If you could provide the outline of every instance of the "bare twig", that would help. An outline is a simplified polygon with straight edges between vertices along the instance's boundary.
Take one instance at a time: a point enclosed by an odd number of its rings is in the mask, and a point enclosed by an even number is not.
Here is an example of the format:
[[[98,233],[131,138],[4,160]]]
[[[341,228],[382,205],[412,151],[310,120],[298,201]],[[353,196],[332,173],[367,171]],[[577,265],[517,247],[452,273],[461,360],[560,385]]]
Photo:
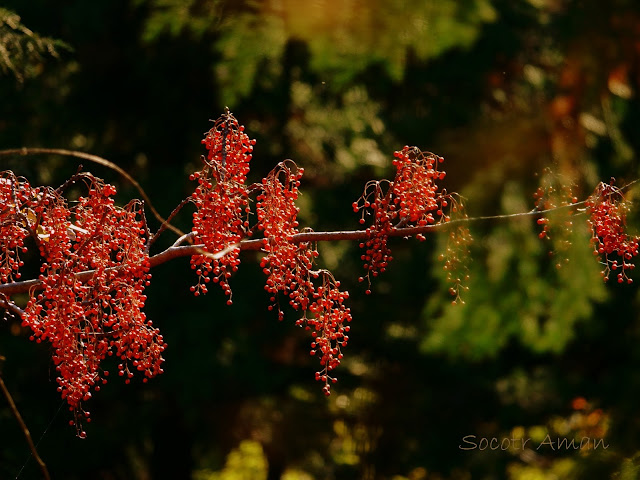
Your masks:
[[[29,431],[21,415],[18,410],[16,405],[2,378],[2,373],[0,370],[0,388],[9,405],[10,409],[20,426],[29,446],[31,453],[39,466],[43,476],[46,480],[50,480],[50,476],[48,471],[46,465],[39,455],[34,444]]]
[[[144,190],[136,180],[124,170],[116,164],[101,157],[83,152],[63,149],[47,148],[28,148],[24,148],[0,150],[0,156],[21,155],[25,156],[27,155],[48,154],[68,156],[79,158],[101,165],[105,166],[117,172],[134,186],[138,191],[145,201],[147,205],[156,219],[163,224],[167,223],[166,227],[179,235],[185,234],[177,228],[170,224],[158,213],[150,199]]]
[[[91,177],[91,174],[87,173],[81,171],[83,167],[80,163],[77,169],[77,172],[68,179],[55,190],[55,192],[60,194],[72,185],[76,183],[77,180],[84,177]]]
[[[165,222],[164,221],[157,231],[151,238],[148,243],[149,248],[156,240],[159,236],[165,229],[170,227],[171,225],[170,223],[173,219],[185,205],[191,201],[191,197],[188,197],[183,200],[180,203],[171,213]],[[182,238],[189,234],[182,234],[180,238]]]

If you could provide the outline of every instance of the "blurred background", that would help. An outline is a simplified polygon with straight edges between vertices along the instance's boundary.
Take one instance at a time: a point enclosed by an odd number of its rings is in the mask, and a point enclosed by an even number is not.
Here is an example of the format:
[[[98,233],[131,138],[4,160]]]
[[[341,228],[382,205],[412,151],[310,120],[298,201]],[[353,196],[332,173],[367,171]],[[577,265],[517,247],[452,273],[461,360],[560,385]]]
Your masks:
[[[590,248],[586,217],[577,213],[571,227],[540,241],[535,217],[471,222],[471,257],[465,259],[470,278],[462,303],[453,307],[439,257],[449,238],[445,231],[423,241],[393,239],[393,262],[365,296],[357,243],[322,243],[320,260],[351,293],[352,333],[332,396],[326,399],[314,377],[317,366],[304,331],[294,326],[296,312],[286,311],[283,323],[268,308],[257,254],[247,253],[232,282],[234,304],[228,307],[220,290],[195,299],[188,288],[197,281],[185,258],[154,268],[146,311],[167,340],[165,373],[147,384],[110,381],[85,407],[93,413],[87,440],[76,439],[69,413],[58,397],[49,348],[32,342],[16,320],[0,321],[0,355],[6,356],[2,373],[54,479],[257,479],[522,480],[640,478],[640,326],[636,285],[605,285]],[[257,142],[249,181],[258,181],[279,161],[290,157],[305,169],[300,200],[301,224],[319,231],[359,228],[351,206],[369,179],[392,177],[392,153],[408,143],[446,157],[444,187],[465,196],[470,217],[525,212],[534,208],[533,194],[541,183],[576,184],[575,195],[584,200],[600,181],[615,177],[619,186],[639,177],[640,4],[633,0],[278,0],[5,0],[0,11],[0,148],[51,147],[87,151],[115,162],[138,180],[164,216],[195,188],[187,175],[199,168],[203,134],[227,105]],[[0,400],[0,478],[41,478],[32,458],[24,438],[5,402]],[[0,169],[11,169],[36,184],[58,185],[76,171],[79,160],[56,156],[0,157]],[[140,195],[114,171],[85,162],[84,168],[118,186],[121,204]],[[590,448],[558,448],[557,439],[591,440]],[[190,229],[191,206],[173,222],[184,230]],[[153,247],[157,252],[175,241],[170,231]],[[491,450],[481,439],[497,439],[505,449]],[[638,216],[631,212],[628,227],[637,233]]]

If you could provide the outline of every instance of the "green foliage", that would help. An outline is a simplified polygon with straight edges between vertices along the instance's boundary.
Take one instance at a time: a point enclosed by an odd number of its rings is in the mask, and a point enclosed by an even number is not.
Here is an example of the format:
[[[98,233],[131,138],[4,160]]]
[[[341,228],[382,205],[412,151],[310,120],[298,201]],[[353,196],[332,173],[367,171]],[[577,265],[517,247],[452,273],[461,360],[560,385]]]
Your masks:
[[[221,471],[217,472],[206,470],[201,470],[194,473],[193,480],[242,480],[246,479],[267,480],[267,462],[260,443],[252,440],[243,440],[236,449],[232,450],[227,457],[225,466]]]
[[[575,460],[567,458],[554,461],[550,467],[543,470],[536,466],[523,465],[516,463],[512,464],[508,470],[508,476],[509,480],[554,480],[559,478],[571,480],[579,478],[573,472],[575,468]]]
[[[349,85],[372,65],[381,64],[391,79],[398,81],[403,79],[408,56],[412,54],[422,61],[437,57],[452,49],[470,47],[477,39],[483,25],[497,20],[497,14],[489,0],[468,0],[460,2],[454,0],[394,2],[379,0],[369,2],[347,1],[312,2],[308,3],[295,0],[278,1],[274,0],[244,1],[245,10],[232,16],[226,13],[240,7],[221,0],[205,2],[194,0],[154,0],[150,2],[153,12],[146,25],[144,39],[152,42],[164,33],[176,35],[186,30],[200,37],[208,30],[220,36],[214,46],[222,57],[215,67],[216,75],[221,87],[220,95],[223,103],[235,106],[239,100],[248,97],[254,85],[273,81],[279,75],[285,44],[290,41],[303,41],[309,48],[309,67],[318,75],[332,78],[329,89],[337,91]],[[394,32],[394,35],[380,35],[380,32]]]
[[[225,22],[222,31],[220,38],[216,43],[216,48],[221,56],[221,60],[215,67],[216,76],[220,86],[220,99],[226,104],[237,105],[240,100],[249,96],[256,84],[268,87],[272,85],[282,73],[282,58],[287,39],[283,20],[276,16],[269,15],[262,17],[249,13],[242,13]]]
[[[69,46],[59,40],[46,37],[42,37],[22,24],[19,16],[15,13],[4,8],[0,8],[0,68],[4,74],[12,74],[19,83],[23,83],[25,79],[37,76],[43,69],[43,64],[47,57],[59,58],[60,50],[69,50]]]
[[[476,39],[483,24],[495,21],[498,16],[488,0],[476,0],[461,2],[450,0],[431,2],[413,0],[406,2],[335,2],[334,8],[322,8],[319,4],[316,14],[306,14],[299,2],[299,11],[292,14],[293,20],[292,35],[303,39],[309,44],[312,55],[311,64],[314,71],[332,73],[338,85],[343,85],[367,68],[369,64],[381,63],[391,78],[397,82],[403,78],[408,55],[412,53],[419,59],[423,61],[439,56],[452,48],[468,48]],[[394,35],[379,35],[380,31],[397,33]]]
[[[384,124],[380,116],[380,105],[370,99],[365,89],[359,86],[348,89],[337,99],[332,98],[323,101],[323,86],[315,87],[303,82],[293,82],[291,86],[291,116],[285,131],[288,139],[297,154],[297,158],[305,158],[308,163],[308,173],[325,181],[334,181],[364,166],[376,167],[375,171],[382,175],[390,162],[390,152],[381,152],[379,139],[383,138]],[[327,162],[327,152],[333,161]]]
[[[538,239],[538,229],[532,217],[513,218],[496,225],[489,233],[475,236],[483,239],[473,248],[470,290],[462,293],[463,305],[443,306],[444,291],[433,297],[424,314],[430,330],[423,342],[424,351],[432,353],[445,353],[450,356],[475,359],[496,355],[513,339],[537,353],[548,352],[561,353],[574,337],[577,324],[590,318],[594,309],[594,303],[606,299],[606,291],[599,274],[600,268],[589,246],[586,220],[583,215],[569,216],[561,211],[552,217],[552,222],[561,225],[568,221],[573,222],[565,238]],[[508,214],[528,211],[530,204],[518,184],[509,181],[505,186],[502,198],[502,212]],[[439,274],[444,287],[448,288],[444,274]],[[568,252],[563,244],[568,241],[571,246]]]
[[[151,42],[165,34],[175,37],[187,31],[197,37],[204,35],[219,19],[224,0],[210,0],[205,2],[197,0],[134,0],[134,5],[141,6],[147,3],[151,4],[152,10],[146,21],[143,37],[144,41]]]
[[[623,460],[620,471],[615,474],[612,478],[614,480],[635,480],[640,477],[640,455],[636,453],[633,457]]]

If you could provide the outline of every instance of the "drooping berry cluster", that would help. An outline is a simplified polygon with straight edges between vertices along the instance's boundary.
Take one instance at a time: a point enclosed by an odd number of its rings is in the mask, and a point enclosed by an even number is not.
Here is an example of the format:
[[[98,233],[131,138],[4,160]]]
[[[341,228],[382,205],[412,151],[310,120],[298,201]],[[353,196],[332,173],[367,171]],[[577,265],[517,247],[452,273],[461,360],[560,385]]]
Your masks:
[[[436,182],[445,178],[445,172],[437,170],[438,164],[444,162],[443,158],[431,153],[422,153],[419,148],[405,146],[402,150],[394,153],[395,158],[393,164],[397,170],[396,176],[392,185],[393,204],[397,210],[397,218],[405,221],[410,225],[423,226],[437,222],[433,214],[434,210],[438,221],[448,221],[449,217],[442,210],[447,207],[446,192],[440,192]]]
[[[461,296],[462,292],[469,289],[467,284],[470,279],[468,263],[470,256],[470,245],[474,240],[468,227],[461,223],[450,230],[447,241],[444,253],[439,255],[439,260],[444,262],[443,268],[446,273],[446,280],[450,284],[449,293],[453,298],[452,303],[456,304],[459,302],[463,304],[465,303]],[[462,206],[456,207],[456,211],[461,211]]]
[[[191,257],[191,266],[196,272],[199,278],[198,284],[191,288],[195,295],[207,292],[207,284],[212,279],[214,283],[218,283],[228,297],[231,304],[231,289],[227,280],[237,269],[240,262],[238,248],[217,259],[211,255],[231,247],[248,235],[248,215],[250,211],[248,203],[248,190],[245,184],[255,140],[251,140],[244,132],[244,128],[228,111],[218,119],[202,141],[208,151],[201,170],[191,175],[191,180],[197,180],[198,185],[191,198],[196,207],[196,211],[193,215],[193,231],[195,243],[204,245],[203,253]]]
[[[564,176],[554,173],[551,169],[547,168],[543,173],[540,180],[540,185],[534,194],[535,206],[536,210],[542,212],[547,212],[545,215],[538,218],[537,223],[542,229],[538,236],[542,239],[550,239],[552,229],[554,234],[560,240],[555,243],[555,248],[565,252],[570,246],[570,242],[567,238],[572,229],[573,224],[571,218],[572,210],[568,209],[564,210],[565,216],[561,222],[556,222],[552,215],[563,208],[577,203],[578,199],[574,192],[576,186],[574,182]]]
[[[311,354],[320,356],[321,371],[316,373],[316,379],[324,383],[323,392],[330,395],[330,385],[338,380],[329,374],[339,365],[342,358],[341,348],[347,345],[348,338],[345,334],[351,327],[343,325],[351,321],[351,312],[344,304],[349,292],[340,292],[340,282],[336,281],[331,273],[325,270],[313,270],[313,263],[319,252],[308,242],[296,243],[292,241],[294,235],[299,233],[297,217],[299,210],[295,204],[303,171],[290,160],[281,163],[262,180],[262,191],[257,198],[258,227],[264,233],[263,250],[266,254],[260,263],[264,273],[268,276],[265,289],[270,295],[270,310],[277,306],[279,319],[282,320],[284,314],[278,304],[278,295],[283,294],[294,309],[304,314],[295,324],[310,330],[313,338]]]
[[[385,271],[389,262],[393,260],[388,243],[389,234],[394,227],[392,222],[397,216],[394,205],[390,203],[392,187],[390,181],[385,191],[383,185],[388,181],[371,181],[367,183],[362,197],[352,205],[354,212],[362,211],[360,223],[366,224],[365,215],[373,214],[373,222],[366,230],[368,237],[365,242],[360,242],[359,247],[366,250],[360,259],[364,262],[364,268],[367,272],[366,276],[358,278],[361,283],[366,278],[371,285],[371,276],[376,277]],[[368,288],[365,293],[370,294],[372,290]]]
[[[32,340],[50,342],[53,348],[53,359],[57,373],[58,389],[74,413],[79,436],[85,437],[79,422],[90,415],[82,409],[82,402],[91,398],[91,389],[98,391],[110,372],[101,370],[100,364],[108,355],[120,358],[119,373],[127,376],[126,384],[133,375],[130,368],[144,373],[144,381],[162,372],[162,353],[165,347],[162,337],[142,311],[146,298],[144,291],[150,280],[148,255],[146,245],[148,236],[140,202],[133,201],[123,208],[114,206],[115,188],[85,173],[88,194],[79,198],[72,208],[57,191],[46,189],[41,192],[41,199],[34,209],[39,250],[43,259],[39,279],[43,285],[43,291],[31,297],[25,309],[22,325],[33,330]]]
[[[292,236],[299,232],[297,217],[299,209],[295,204],[303,171],[291,161],[285,161],[277,165],[261,183],[262,192],[257,196],[257,209],[258,227],[263,233],[263,251],[267,253],[262,259],[260,264],[264,272],[268,276],[265,289],[270,295],[270,310],[277,306],[278,294],[284,293],[293,307],[306,309],[306,305],[299,302],[307,296],[306,292],[311,288],[307,283],[308,273],[312,267],[313,251],[292,242]],[[281,321],[284,314],[278,306],[278,316]]]
[[[368,214],[373,216],[371,225],[366,229],[369,238],[359,246],[366,251],[361,257],[367,274],[358,280],[371,282],[371,276],[375,277],[384,271],[392,258],[388,243],[389,234],[394,229],[402,227],[425,226],[448,221],[450,218],[446,210],[450,197],[445,190],[440,190],[436,182],[445,178],[445,172],[438,170],[438,164],[443,162],[443,158],[431,153],[424,153],[416,147],[405,146],[401,151],[395,152],[393,164],[396,168],[396,174],[393,182],[385,180],[368,182],[360,199],[352,204],[354,212],[362,212],[360,223],[365,225]],[[423,241],[425,237],[419,233],[418,238]]]
[[[19,255],[28,251],[24,244],[25,239],[33,232],[31,225],[35,220],[33,210],[38,198],[38,190],[32,188],[26,180],[17,178],[12,172],[1,172],[0,178],[0,283],[7,283],[15,281],[21,278],[19,270],[24,264]]]
[[[343,356],[341,348],[346,346],[349,339],[347,334],[350,330],[350,326],[345,324],[350,323],[352,318],[350,310],[343,303],[349,296],[348,292],[340,290],[340,282],[335,280],[332,274],[326,270],[311,273],[314,279],[321,279],[322,283],[313,292],[308,310],[314,315],[308,318],[306,314],[295,323],[310,331],[313,338],[310,354],[319,356],[322,369],[315,374],[316,380],[324,383],[323,392],[326,396],[330,395],[331,383],[336,383],[337,379],[331,376],[331,372],[340,365]]]
[[[626,217],[630,206],[620,190],[613,185],[613,178],[610,184],[601,182],[586,202],[587,213],[589,214],[588,222],[592,232],[591,242],[594,249],[594,255],[598,256],[604,268],[601,274],[606,282],[612,270],[616,273],[618,283],[632,283],[632,279],[628,276],[628,272],[634,269],[633,257],[638,254],[639,238],[626,233]]]

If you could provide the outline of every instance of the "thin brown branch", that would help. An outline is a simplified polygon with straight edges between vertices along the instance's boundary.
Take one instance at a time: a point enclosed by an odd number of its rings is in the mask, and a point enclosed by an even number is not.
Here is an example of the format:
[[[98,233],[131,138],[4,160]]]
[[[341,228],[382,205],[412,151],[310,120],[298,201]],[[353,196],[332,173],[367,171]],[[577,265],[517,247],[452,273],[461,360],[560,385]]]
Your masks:
[[[170,214],[166,221],[164,221],[157,231],[150,239],[148,243],[149,248],[157,239],[164,230],[171,227],[171,223],[170,223],[173,219],[185,205],[191,201],[191,197],[188,197],[183,200],[180,203]],[[181,234],[181,238],[185,237],[188,234]]]
[[[220,258],[235,249],[254,251],[261,250],[264,244],[264,239],[249,239],[229,246],[219,252],[212,253],[205,250],[203,245],[182,245],[178,242],[160,253],[150,257],[150,267],[154,267],[180,257],[187,257],[195,255],[204,255],[214,258]],[[528,212],[491,216],[462,218],[440,223],[423,226],[396,228],[389,232],[389,237],[408,237],[420,234],[425,234],[437,229],[442,229],[453,224],[484,220],[497,220],[531,216],[538,216],[553,211],[581,205],[585,202],[579,202],[570,205],[543,210],[533,210]],[[305,232],[292,235],[291,242],[295,243],[329,241],[349,241],[366,240],[371,235],[365,230],[356,230],[352,231],[316,232]],[[19,293],[23,293],[41,289],[43,283],[38,280],[29,280],[0,285],[0,293],[8,296]],[[81,281],[85,281],[91,278],[95,272],[93,269],[76,274],[76,278]],[[185,239],[190,235],[185,234]]]
[[[56,187],[55,192],[61,194],[72,185],[76,183],[80,179],[84,177],[90,178],[91,174],[81,171],[83,167],[79,164],[76,174],[73,175],[57,188]]]
[[[101,157],[83,152],[63,149],[47,148],[24,148],[0,150],[0,156],[21,155],[34,155],[43,154],[68,156],[83,159],[101,165],[105,166],[115,171],[123,177],[136,188],[145,201],[155,218],[169,229],[180,235],[185,234],[177,228],[170,224],[158,213],[150,199],[139,183],[130,175],[124,170],[116,164]]]
[[[9,283],[0,285],[0,293],[9,296],[19,293],[24,293],[41,289],[42,283],[40,280],[33,279],[29,280]]]
[[[134,178],[117,165],[103,158],[82,152],[61,149],[39,148],[23,148],[19,149],[0,150],[0,156],[15,155],[50,154],[64,155],[84,159],[113,169],[130,182],[139,192],[154,215],[162,224],[157,232],[148,240],[149,247],[165,229],[170,229],[181,236],[172,246],[150,258],[151,268],[176,258],[195,255],[203,255],[213,258],[220,258],[235,249],[246,250],[260,250],[263,246],[264,239],[243,240],[236,244],[230,245],[218,252],[207,252],[202,245],[181,245],[185,241],[192,241],[193,233],[186,234],[169,223],[181,209],[189,202],[190,198],[183,200],[166,220],[156,211],[146,193]],[[530,216],[539,216],[556,210],[577,208],[586,203],[585,201],[542,210],[535,209],[527,212],[489,216],[469,217],[455,219],[445,222],[423,226],[404,227],[406,222],[402,221],[388,233],[388,237],[407,237],[428,232],[454,224],[478,221],[509,219]],[[351,240],[366,240],[371,235],[365,230],[317,232],[305,232],[294,235],[290,240],[294,243]],[[0,294],[4,295],[4,300],[0,300],[0,308],[6,308],[15,312],[18,307],[7,299],[10,295],[35,291],[42,288],[42,282],[38,280],[28,280],[0,285]],[[89,280],[96,271],[89,270],[75,275],[81,281]],[[620,190],[625,190],[640,180],[639,178],[623,186]],[[250,189],[258,189],[260,185],[255,183]]]
[[[46,480],[50,480],[50,476],[45,463],[40,457],[34,444],[30,433],[12,397],[3,380],[1,371],[0,374],[0,388],[9,405],[11,411],[20,426],[29,446],[31,453],[39,466],[43,476]]]

